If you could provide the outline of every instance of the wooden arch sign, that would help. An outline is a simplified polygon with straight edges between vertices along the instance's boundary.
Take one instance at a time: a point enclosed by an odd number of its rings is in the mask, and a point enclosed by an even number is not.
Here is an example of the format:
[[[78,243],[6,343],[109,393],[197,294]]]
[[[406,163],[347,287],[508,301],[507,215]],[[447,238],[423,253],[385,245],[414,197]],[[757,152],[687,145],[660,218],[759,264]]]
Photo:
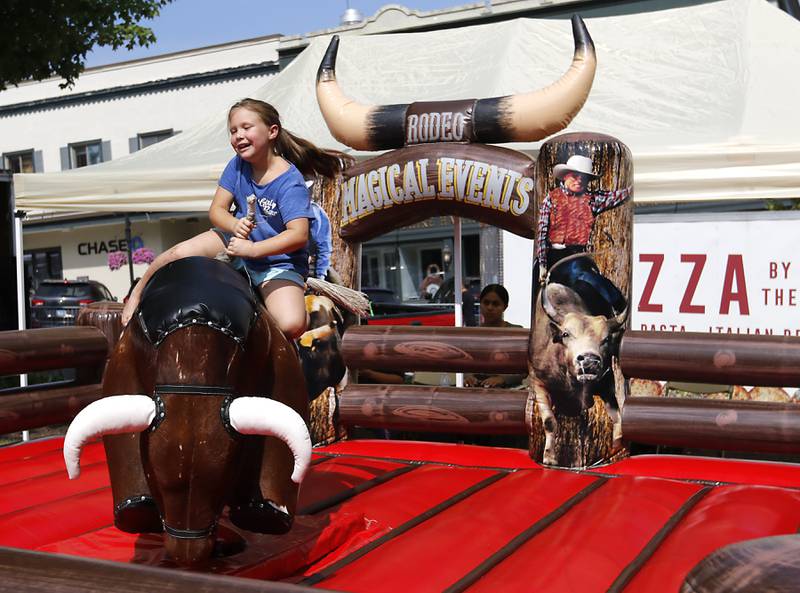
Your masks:
[[[521,236],[533,239],[535,234],[534,161],[522,153],[499,147],[475,144],[459,145],[441,143],[411,146],[393,151],[358,164],[345,172],[340,188],[341,216],[339,222],[340,236],[350,242],[362,242],[400,227],[407,226],[437,215],[453,215],[472,219],[499,227]]]

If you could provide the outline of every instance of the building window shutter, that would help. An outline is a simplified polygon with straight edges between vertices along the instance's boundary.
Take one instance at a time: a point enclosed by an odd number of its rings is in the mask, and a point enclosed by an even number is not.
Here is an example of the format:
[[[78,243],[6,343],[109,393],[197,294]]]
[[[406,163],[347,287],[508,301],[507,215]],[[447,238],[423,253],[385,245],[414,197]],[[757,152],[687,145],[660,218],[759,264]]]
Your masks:
[[[33,155],[34,167],[34,172],[38,173],[40,172],[44,172],[43,158],[43,154],[42,150],[35,150]]]
[[[111,141],[102,141],[102,162],[106,162],[112,160],[111,151]]]
[[[133,153],[139,150],[139,142],[138,135],[137,137],[133,137],[129,138],[129,153]]]
[[[60,148],[61,170],[66,170],[71,169],[70,152],[69,147],[65,146]]]

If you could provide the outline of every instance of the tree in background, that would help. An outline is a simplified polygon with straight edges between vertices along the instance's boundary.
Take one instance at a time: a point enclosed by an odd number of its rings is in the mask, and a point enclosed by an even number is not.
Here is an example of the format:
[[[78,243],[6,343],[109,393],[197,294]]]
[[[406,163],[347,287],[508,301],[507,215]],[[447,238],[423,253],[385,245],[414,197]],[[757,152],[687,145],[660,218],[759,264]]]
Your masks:
[[[139,24],[143,20],[153,19],[170,0],[3,0],[0,7],[0,90],[27,80],[41,80],[54,76],[64,78],[61,88],[70,87],[84,69],[86,54],[96,45],[132,49],[137,46],[145,47],[156,41],[152,30]]]

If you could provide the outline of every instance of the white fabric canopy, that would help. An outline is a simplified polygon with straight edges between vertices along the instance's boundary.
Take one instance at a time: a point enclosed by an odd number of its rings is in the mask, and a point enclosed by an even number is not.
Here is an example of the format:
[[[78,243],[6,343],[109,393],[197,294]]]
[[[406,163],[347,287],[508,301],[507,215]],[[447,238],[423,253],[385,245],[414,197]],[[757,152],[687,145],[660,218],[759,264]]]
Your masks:
[[[714,3],[632,15],[587,19],[586,23],[596,45],[599,68],[587,103],[567,131],[593,131],[613,135],[631,147],[634,158],[636,202],[669,202],[714,199],[800,198],[800,119],[797,105],[800,89],[800,23],[764,0],[724,0]],[[336,72],[344,92],[359,102],[378,104],[500,96],[540,88],[558,79],[571,63],[573,48],[569,20],[522,20],[420,33],[343,37]],[[153,211],[202,211],[208,208],[220,172],[233,153],[228,143],[225,112],[211,114],[205,124],[129,156],[75,171],[14,175],[17,207],[24,210]],[[329,39],[317,39],[285,69],[253,94],[277,106],[286,128],[322,146],[343,149],[329,134],[317,105],[314,90],[316,71]],[[507,145],[534,155],[539,144]]]

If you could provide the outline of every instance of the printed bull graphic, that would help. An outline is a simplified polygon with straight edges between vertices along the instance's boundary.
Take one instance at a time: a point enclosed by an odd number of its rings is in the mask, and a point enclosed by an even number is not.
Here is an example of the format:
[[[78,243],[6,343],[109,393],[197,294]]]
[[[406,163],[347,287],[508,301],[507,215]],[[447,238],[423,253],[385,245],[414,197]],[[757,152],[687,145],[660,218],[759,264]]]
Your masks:
[[[531,369],[531,386],[545,434],[543,463],[557,466],[560,462],[554,449],[554,436],[558,428],[558,417],[575,417],[592,407],[595,394],[601,398],[614,424],[615,445],[621,437],[619,411],[610,359],[617,352],[619,333],[624,325],[628,310],[623,297],[617,292],[612,303],[603,302],[600,295],[607,291],[607,282],[587,255],[581,255],[562,260],[550,272],[548,281],[540,291],[540,297],[537,301],[530,365]],[[572,275],[557,274],[561,266],[571,267],[580,272]],[[598,300],[610,314],[597,313]],[[551,281],[554,276],[558,277],[564,284]],[[584,262],[579,266],[569,266],[574,261]],[[583,465],[582,460],[572,460],[572,464]]]
[[[307,426],[307,398],[297,353],[252,294],[248,281],[222,262],[195,257],[174,261],[157,272],[144,291],[140,309],[123,333],[111,357],[104,377],[103,392],[107,396],[84,409],[70,425],[63,448],[70,478],[78,477],[81,447],[93,437],[103,435],[113,489],[115,526],[127,532],[165,532],[165,551],[180,564],[189,565],[206,562],[212,552],[217,522],[226,504],[231,522],[239,528],[262,533],[284,533],[291,527],[300,484],[310,460],[311,446]]]
[[[345,318],[330,298],[316,295],[305,295],[306,309],[309,315],[309,329],[297,340],[309,401],[313,400],[330,387],[341,387],[346,375],[346,367],[341,352],[342,337],[345,327]]]

